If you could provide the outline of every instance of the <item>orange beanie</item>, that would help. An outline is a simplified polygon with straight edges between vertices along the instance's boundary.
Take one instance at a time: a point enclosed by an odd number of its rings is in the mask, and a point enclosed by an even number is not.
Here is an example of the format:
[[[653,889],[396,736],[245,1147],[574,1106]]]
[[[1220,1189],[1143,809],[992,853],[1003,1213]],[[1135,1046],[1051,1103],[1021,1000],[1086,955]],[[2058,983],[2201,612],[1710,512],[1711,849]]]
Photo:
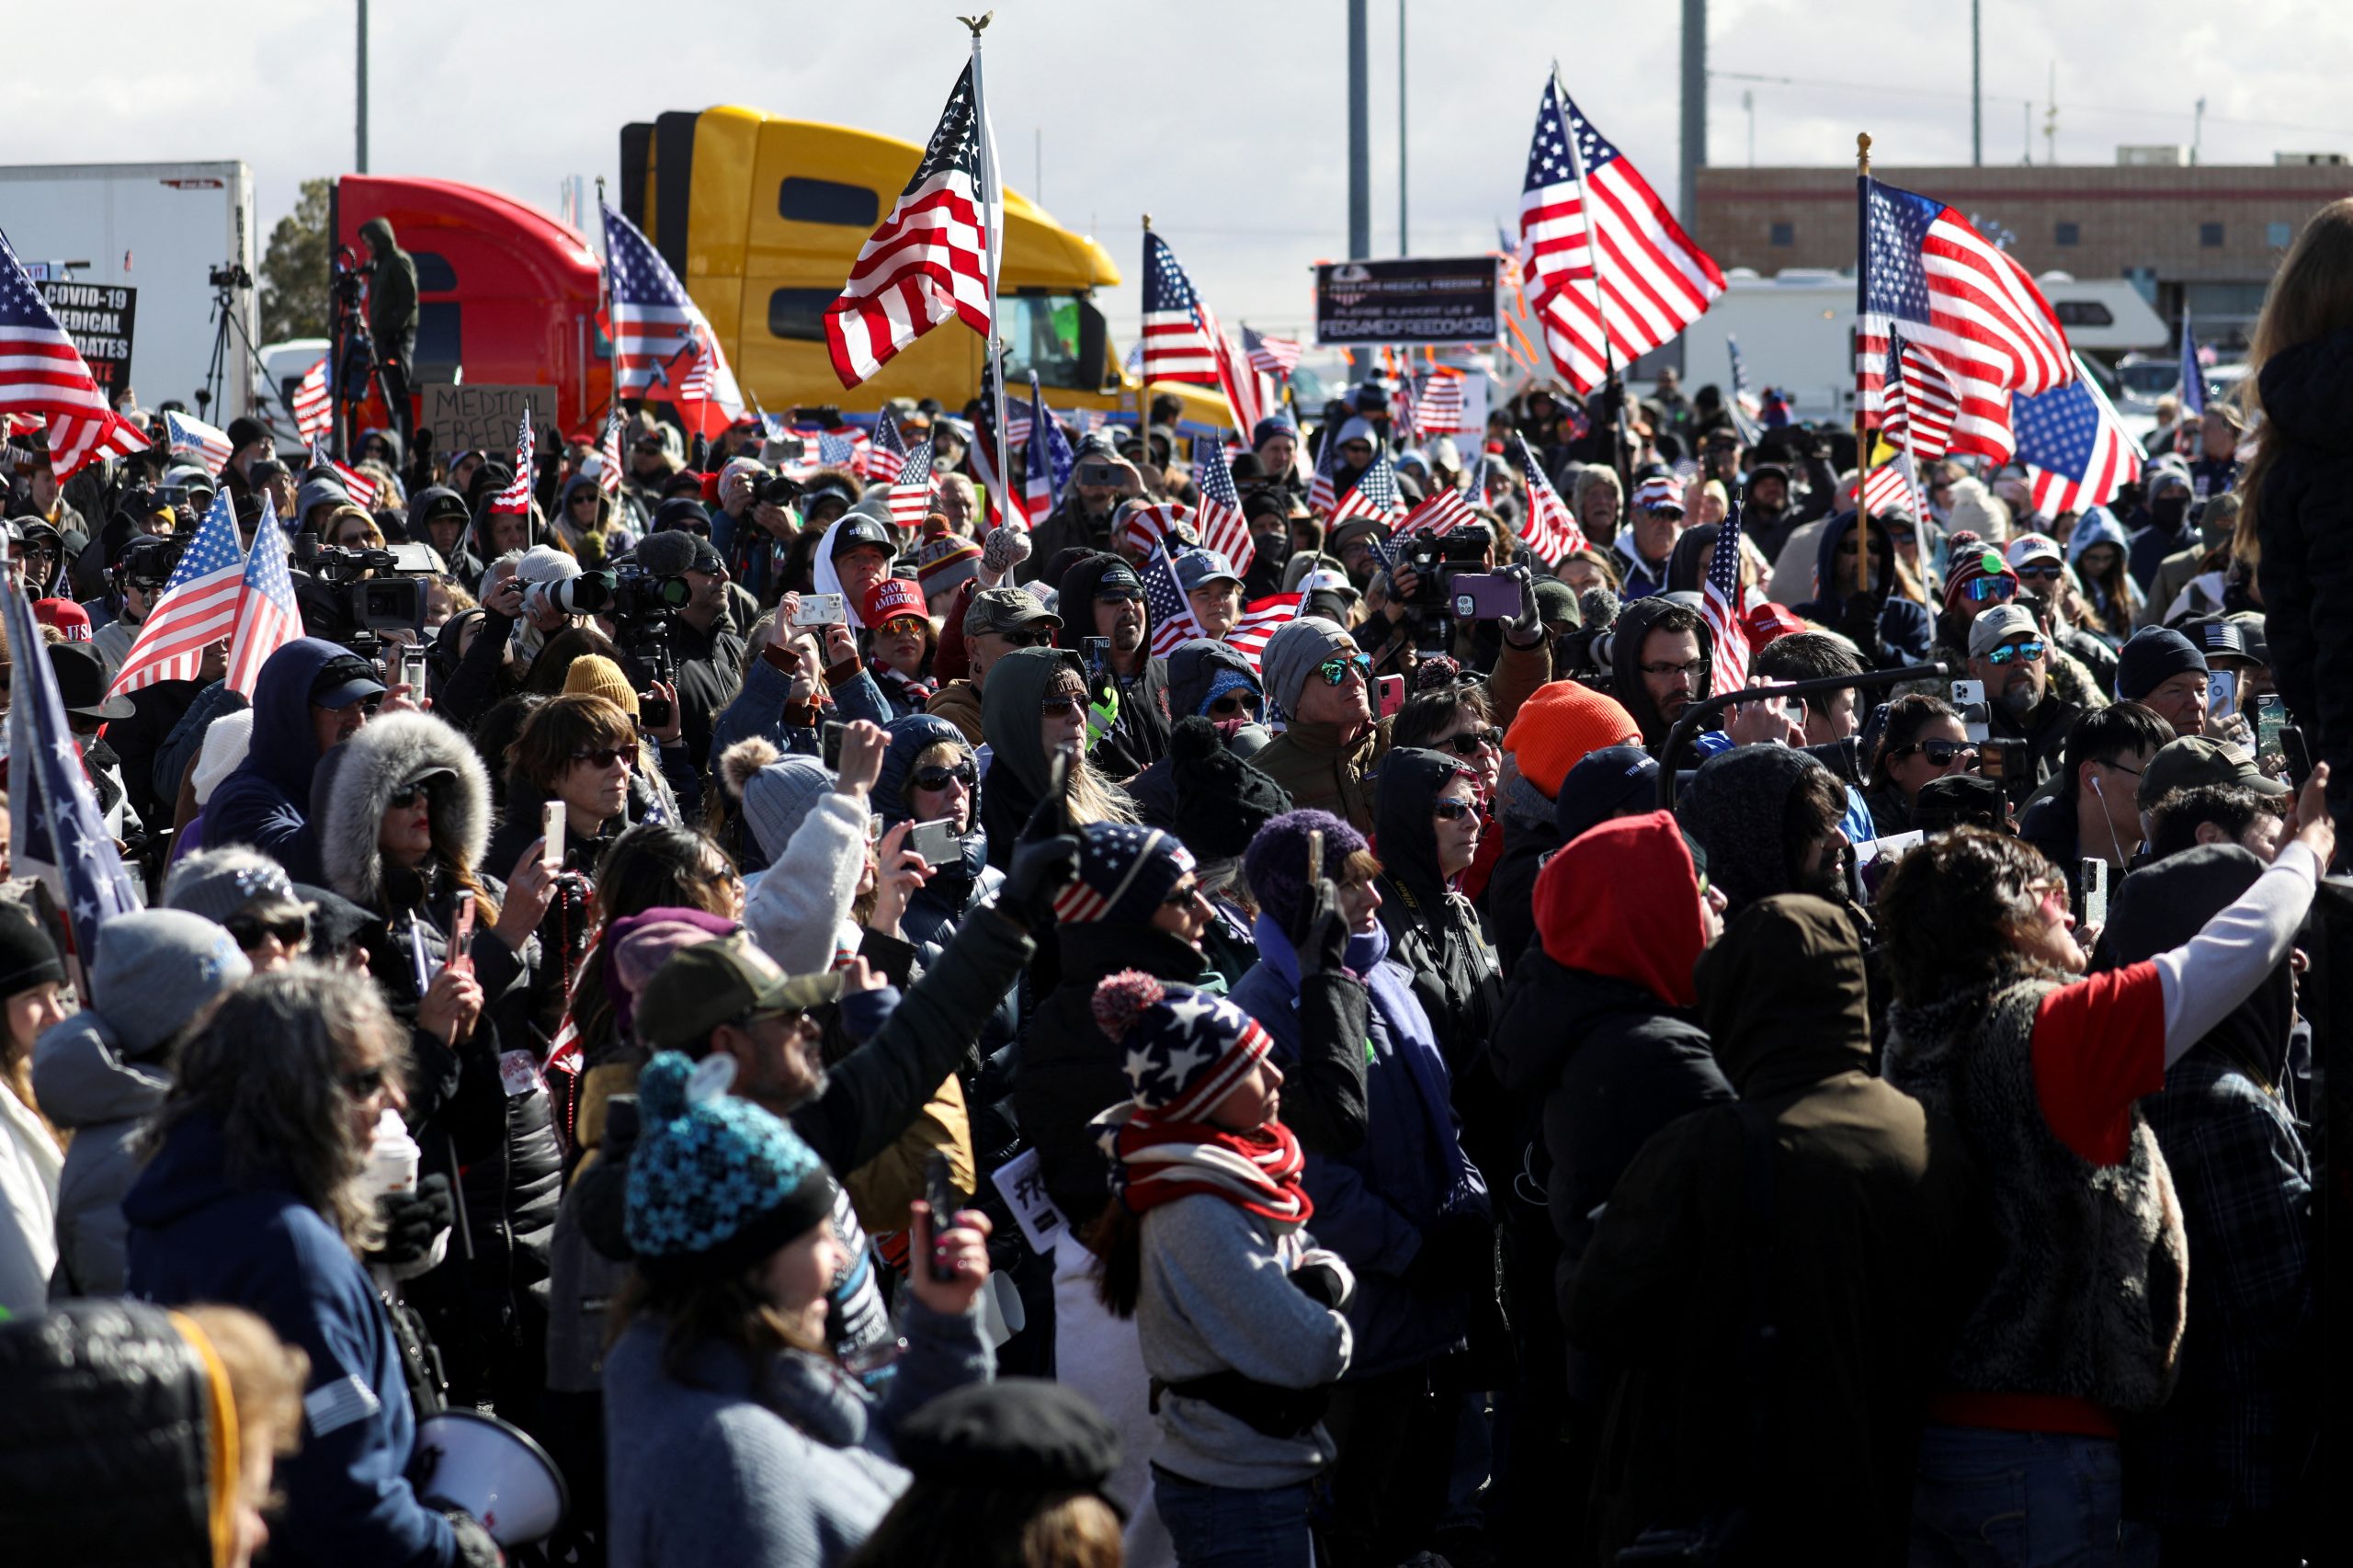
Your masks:
[[[1642,744],[1640,726],[1620,701],[1573,680],[1559,680],[1541,687],[1523,705],[1506,733],[1505,748],[1513,754],[1518,772],[1548,797],[1555,797],[1568,771],[1591,752],[1621,744]]]

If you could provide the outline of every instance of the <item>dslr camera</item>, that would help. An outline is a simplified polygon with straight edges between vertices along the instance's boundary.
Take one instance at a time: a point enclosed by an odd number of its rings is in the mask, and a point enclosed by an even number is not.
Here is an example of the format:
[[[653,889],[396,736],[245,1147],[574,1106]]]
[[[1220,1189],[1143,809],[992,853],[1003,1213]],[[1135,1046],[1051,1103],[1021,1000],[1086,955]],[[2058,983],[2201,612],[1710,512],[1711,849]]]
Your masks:
[[[441,570],[439,559],[429,544],[404,543],[385,550],[325,546],[307,532],[297,537],[293,560],[296,597],[307,634],[340,642],[363,657],[375,658],[382,650],[381,631],[406,628],[421,642],[426,612],[425,580]]]

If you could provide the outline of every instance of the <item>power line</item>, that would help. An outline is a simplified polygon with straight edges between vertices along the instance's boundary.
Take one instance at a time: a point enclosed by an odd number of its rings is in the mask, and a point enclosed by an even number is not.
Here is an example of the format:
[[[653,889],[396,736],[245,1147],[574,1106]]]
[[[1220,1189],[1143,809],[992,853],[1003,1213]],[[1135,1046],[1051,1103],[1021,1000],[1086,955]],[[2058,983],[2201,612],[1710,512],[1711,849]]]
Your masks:
[[[1965,91],[1873,83],[1863,83],[1711,70],[1710,76],[1733,81],[1831,89],[1886,97],[1963,100],[1972,96]],[[2262,129],[2290,131],[2353,138],[2353,128],[2236,118],[2210,114],[2204,118],[2211,123]],[[2183,112],[2145,107],[2085,104],[2071,99],[2066,106],[2071,112],[2173,119],[2183,118]],[[2020,101],[2034,103],[2031,96],[2022,96]],[[1996,99],[2007,95],[1988,94]]]

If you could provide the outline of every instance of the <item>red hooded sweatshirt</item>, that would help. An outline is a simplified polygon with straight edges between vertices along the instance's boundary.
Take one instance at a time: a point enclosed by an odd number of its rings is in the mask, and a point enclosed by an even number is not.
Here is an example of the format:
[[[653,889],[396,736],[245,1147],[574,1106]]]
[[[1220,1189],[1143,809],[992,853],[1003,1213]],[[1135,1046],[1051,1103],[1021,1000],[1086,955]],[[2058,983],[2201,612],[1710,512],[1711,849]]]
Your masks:
[[[1532,906],[1543,952],[1564,968],[1631,981],[1678,1009],[1696,1005],[1693,969],[1706,944],[1697,872],[1682,834],[1670,812],[1659,811],[1642,816],[1605,821],[1552,855],[1535,881]]]

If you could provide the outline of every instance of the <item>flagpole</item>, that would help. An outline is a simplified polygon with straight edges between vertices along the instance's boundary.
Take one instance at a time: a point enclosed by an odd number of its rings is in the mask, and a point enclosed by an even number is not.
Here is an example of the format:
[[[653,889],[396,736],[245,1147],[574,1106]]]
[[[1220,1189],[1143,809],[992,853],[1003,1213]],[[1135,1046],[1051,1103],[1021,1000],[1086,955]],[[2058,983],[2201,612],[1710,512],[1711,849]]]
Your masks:
[[[1138,445],[1145,463],[1150,461],[1148,402],[1149,398],[1148,357],[1144,352],[1143,335],[1147,330],[1140,311],[1139,324],[1139,353],[1136,396]],[[1148,236],[1153,227],[1149,212],[1141,214],[1142,231]],[[1145,267],[1150,267],[1148,242],[1145,246]],[[1144,279],[1140,276],[1140,287],[1143,287]]]
[[[605,237],[606,252],[600,270],[600,289],[607,314],[608,335],[613,330],[613,302],[610,286],[610,241],[608,233]],[[609,361],[608,410],[608,423],[619,410],[620,399],[619,353],[617,346]],[[604,176],[595,176],[600,219],[600,234],[604,232],[602,214],[606,207],[606,188]]]
[[[975,119],[981,163],[985,170],[982,200],[988,226],[987,261],[985,281],[990,328],[984,349],[993,369],[993,415],[996,483],[1005,494],[998,496],[1000,517],[1011,517],[1007,421],[998,288],[1003,244],[1004,195],[993,134],[986,112],[983,79],[982,33],[994,18],[994,10],[976,17],[959,17],[970,31]]]
[[[1566,122],[1568,98],[1555,59],[1552,65],[1552,81],[1556,105],[1563,118],[1563,131],[1579,198],[1580,212],[1587,232],[1589,278],[1605,363],[1605,387],[1610,405],[1612,468],[1619,481],[1621,503],[1620,522],[1622,527],[1631,516],[1631,470],[1624,440],[1624,392],[1620,381],[1599,277],[1597,235],[1594,209],[1587,190],[1586,170],[1574,128]]]
[[[1858,133],[1858,220],[1856,327],[1858,342],[1854,428],[1858,445],[1857,516],[1862,537],[1867,536],[1870,517],[1865,486],[1871,468],[1864,369],[1865,358],[1859,347],[1868,296],[1869,239],[1869,198],[1871,138],[1869,133]],[[1924,575],[1927,568],[1925,553],[1922,558]],[[1915,528],[1923,522],[1915,517]],[[1921,538],[1921,547],[1925,549],[1925,536]]]

